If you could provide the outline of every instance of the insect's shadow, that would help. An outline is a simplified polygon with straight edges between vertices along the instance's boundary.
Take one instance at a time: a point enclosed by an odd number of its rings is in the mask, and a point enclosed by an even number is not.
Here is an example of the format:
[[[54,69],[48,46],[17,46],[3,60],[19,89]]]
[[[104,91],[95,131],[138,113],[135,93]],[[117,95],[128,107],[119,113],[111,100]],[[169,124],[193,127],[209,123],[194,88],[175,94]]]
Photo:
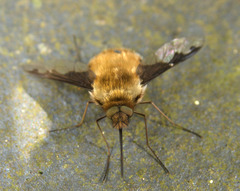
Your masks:
[[[81,120],[86,104],[89,99],[88,91],[57,82],[37,78],[30,75],[22,80],[22,85],[25,92],[38,104],[32,104],[32,107],[38,107],[36,108],[29,108],[30,111],[39,110],[39,104],[42,109],[42,111],[45,115],[51,121],[50,126],[44,125],[44,120],[41,126],[46,132],[46,137],[40,140],[36,140],[37,144],[31,152],[30,157],[29,167],[32,173],[29,179],[44,175],[50,177],[55,177],[55,182],[62,181],[60,176],[67,178],[67,176],[71,175],[74,168],[80,168],[80,166],[85,166],[86,170],[81,174],[83,177],[92,176],[89,180],[93,177],[96,178],[97,171],[93,170],[96,164],[96,157],[90,157],[96,155],[101,155],[102,160],[105,160],[106,149],[104,144],[100,145],[96,143],[101,138],[95,123],[96,118],[99,116],[99,109],[95,106],[90,106],[89,110],[87,113],[83,126],[73,129],[50,133],[48,130],[64,128],[78,124]],[[69,172],[62,173],[61,169],[70,156],[72,159],[73,164],[69,165],[72,168],[65,170]],[[55,161],[47,166],[45,165],[47,161]],[[36,128],[36,135],[40,131],[40,126]],[[99,169],[103,170],[102,164],[99,164]],[[79,176],[76,176],[76,181],[79,181]],[[59,172],[61,176],[55,175]],[[39,116],[44,115],[39,112]],[[89,162],[93,165],[88,165]],[[75,179],[75,176],[70,178]],[[89,136],[91,139],[86,138]]]
[[[85,90],[65,84],[44,79],[40,79],[27,74],[27,80],[23,80],[23,87],[26,92],[33,100],[40,105],[40,106],[47,115],[52,122],[52,127],[48,130],[52,130],[53,128],[62,128],[67,127],[64,125],[71,125],[71,122],[73,123],[72,125],[76,125],[77,121],[81,119],[81,114],[84,110],[85,104],[88,100],[88,92]],[[61,127],[56,127],[56,124],[59,124],[60,121]],[[37,108],[28,108],[31,110],[35,110]],[[69,121],[64,121],[67,119]]]
[[[141,144],[134,140],[131,141],[139,148],[150,156],[150,157],[154,159],[157,164],[158,162],[158,160],[148,151],[150,150],[148,150]]]

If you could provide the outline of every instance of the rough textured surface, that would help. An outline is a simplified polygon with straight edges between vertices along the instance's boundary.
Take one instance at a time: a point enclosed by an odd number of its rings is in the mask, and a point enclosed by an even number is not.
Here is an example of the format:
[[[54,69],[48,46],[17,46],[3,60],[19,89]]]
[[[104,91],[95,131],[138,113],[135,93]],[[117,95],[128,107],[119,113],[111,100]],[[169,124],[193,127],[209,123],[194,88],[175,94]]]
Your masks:
[[[162,1],[156,0],[126,1],[107,1],[91,0],[87,1],[61,0],[48,1],[34,0],[0,0],[0,134],[0,190],[194,190],[237,190],[239,186],[239,167],[240,151],[239,147],[240,105],[239,89],[240,73],[239,61],[240,57],[240,22],[239,15],[240,5],[238,0],[216,0],[202,1],[181,0]],[[152,100],[170,117],[176,122],[201,134],[203,139],[173,128],[150,106],[142,106],[137,109],[147,114],[149,127],[149,138],[152,146],[171,173],[167,176],[146,150],[143,118],[133,117],[129,130],[124,131],[124,150],[125,180],[120,179],[118,134],[107,121],[100,122],[113,149],[110,168],[109,181],[104,184],[98,183],[106,158],[106,149],[94,120],[103,114],[96,106],[90,106],[84,125],[80,128],[70,131],[48,134],[49,130],[73,125],[79,122],[88,98],[88,91],[56,82],[35,78],[23,72],[20,67],[21,63],[36,62],[44,59],[46,64],[52,59],[67,60],[65,64],[72,63],[75,55],[71,35],[76,35],[80,40],[83,60],[87,63],[91,57],[105,48],[114,47],[129,47],[145,55],[175,37],[205,36],[205,46],[199,53],[188,61],[170,70],[149,84],[145,100]]]

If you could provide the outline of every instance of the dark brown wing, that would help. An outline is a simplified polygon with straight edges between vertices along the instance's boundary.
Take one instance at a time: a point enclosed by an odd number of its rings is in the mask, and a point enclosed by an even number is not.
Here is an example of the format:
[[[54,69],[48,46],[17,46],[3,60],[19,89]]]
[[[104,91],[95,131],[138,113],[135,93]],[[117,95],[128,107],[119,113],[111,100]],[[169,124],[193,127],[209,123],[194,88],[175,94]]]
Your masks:
[[[162,73],[171,68],[177,64],[189,58],[198,52],[202,46],[203,44],[203,40],[201,39],[196,40],[191,42],[187,41],[184,37],[179,39],[175,39],[170,42],[165,44],[155,52],[155,64],[151,65],[148,65],[140,64],[137,69],[137,73],[140,77],[141,81],[142,79],[141,84],[144,85]]]
[[[76,70],[72,68],[71,70],[62,69],[49,69],[45,68],[40,65],[24,65],[23,68],[26,72],[36,75],[43,78],[46,78],[63,82],[68,83],[73,85],[91,90],[93,89],[92,86],[92,84],[95,78],[95,74],[89,69],[86,71],[74,71]]]

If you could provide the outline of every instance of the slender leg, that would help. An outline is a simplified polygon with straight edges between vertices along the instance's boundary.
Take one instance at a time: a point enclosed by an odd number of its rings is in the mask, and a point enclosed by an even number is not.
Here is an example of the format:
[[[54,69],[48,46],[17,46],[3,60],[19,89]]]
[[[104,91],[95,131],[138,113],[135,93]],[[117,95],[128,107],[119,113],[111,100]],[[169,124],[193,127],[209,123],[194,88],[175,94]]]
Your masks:
[[[200,138],[202,138],[202,136],[195,132],[181,126],[175,123],[160,110],[152,101],[146,101],[138,103],[141,104],[150,104],[154,106],[162,116],[166,118],[173,126],[179,129],[181,129],[185,131],[193,134]]]
[[[77,55],[77,59],[80,63],[81,62],[81,58],[79,48],[77,43],[77,39],[75,35],[73,35],[73,40],[75,48],[75,50]]]
[[[140,113],[138,112],[134,112],[134,113],[143,117],[144,117],[145,127],[146,141],[146,143],[148,147],[156,158],[156,159],[159,164],[163,169],[165,172],[165,173],[169,173],[169,172],[168,170],[158,157],[152,148],[150,147],[148,139],[148,138],[147,123],[145,114]]]
[[[120,150],[121,156],[120,156],[121,170],[121,176],[123,179],[123,148],[122,133],[122,129],[119,129],[119,134],[120,146]]]
[[[82,118],[81,122],[78,124],[74,126],[63,128],[59,129],[55,129],[48,131],[51,132],[61,131],[64,130],[73,129],[81,126],[85,118],[86,114],[89,104],[94,103],[93,101],[88,101],[85,108]]]
[[[109,168],[110,160],[110,148],[108,143],[105,137],[101,128],[102,127],[100,127],[98,122],[106,117],[107,116],[104,116],[96,120],[97,125],[100,131],[105,143],[106,143],[107,149],[108,149],[107,156],[107,160],[104,171],[100,179],[100,182],[106,182],[108,177]]]

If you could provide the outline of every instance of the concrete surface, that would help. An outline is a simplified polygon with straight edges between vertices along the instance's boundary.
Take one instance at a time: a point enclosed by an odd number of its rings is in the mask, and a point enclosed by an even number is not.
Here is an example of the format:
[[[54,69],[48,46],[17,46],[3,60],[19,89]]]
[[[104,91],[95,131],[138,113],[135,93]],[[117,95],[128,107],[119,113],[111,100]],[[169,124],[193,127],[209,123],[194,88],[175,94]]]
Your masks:
[[[0,153],[0,190],[238,190],[240,173],[239,168],[240,152],[239,148],[240,104],[239,90],[240,72],[240,19],[239,15],[240,5],[239,0],[211,0],[207,1],[175,0],[166,1],[162,0],[118,1],[103,0],[75,1],[53,0],[48,2],[41,0],[0,0]],[[148,118],[150,144],[170,171],[170,176],[166,174],[146,150],[143,118],[132,117],[129,129],[124,131],[124,150],[125,180],[120,179],[118,132],[112,128],[109,121],[100,122],[113,150],[108,183],[97,183],[104,168],[106,157],[106,149],[94,120],[102,114],[102,110],[91,105],[84,124],[81,128],[70,131],[48,134],[48,130],[74,125],[80,121],[86,103],[89,99],[88,91],[60,83],[36,78],[25,73],[20,68],[21,64],[38,62],[44,60],[45,64],[58,60],[62,60],[69,64],[73,63],[75,54],[71,35],[76,35],[80,43],[82,59],[85,63],[98,52],[108,47],[129,47],[146,56],[164,43],[176,37],[205,37],[205,47],[191,59],[170,70],[150,83],[144,100],[152,100],[171,118],[177,123],[202,135],[203,139],[173,128],[150,106],[142,106],[137,109],[147,114]]]

